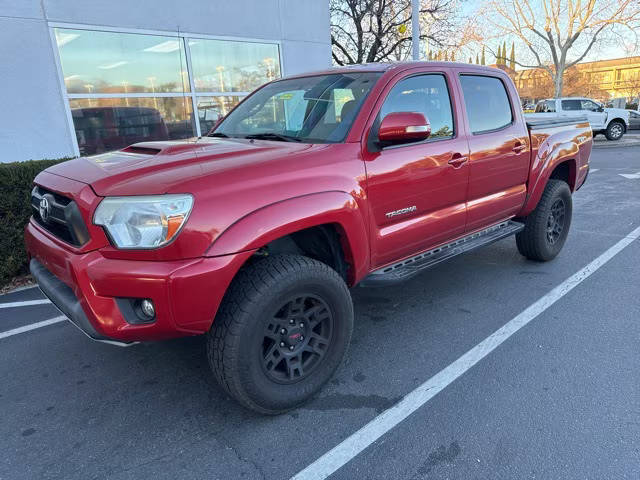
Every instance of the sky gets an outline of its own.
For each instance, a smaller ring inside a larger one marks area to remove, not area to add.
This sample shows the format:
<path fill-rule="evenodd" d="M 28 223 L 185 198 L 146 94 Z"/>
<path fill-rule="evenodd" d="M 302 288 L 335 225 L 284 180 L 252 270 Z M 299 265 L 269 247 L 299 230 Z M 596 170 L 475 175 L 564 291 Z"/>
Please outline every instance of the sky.
<path fill-rule="evenodd" d="M 602 41 L 594 45 L 583 61 L 584 62 L 619 58 L 636 55 L 640 55 L 640 50 L 637 45 L 635 36 L 632 32 L 627 31 L 622 34 L 622 38 L 617 38 L 611 39 L 606 42 Z M 506 36 L 498 38 L 490 39 L 486 42 L 487 48 L 497 49 L 498 44 L 506 40 L 509 53 L 511 46 L 511 42 L 515 39 L 516 47 L 516 58 L 523 63 L 525 62 L 525 56 L 528 52 L 524 44 L 519 44 L 518 39 Z M 482 6 L 487 3 L 483 0 L 460 0 L 461 17 L 473 17 Z M 462 59 L 467 59 L 470 55 L 475 59 L 476 50 L 479 54 L 482 47 L 481 45 L 475 45 L 471 48 L 465 49 L 465 54 Z M 487 49 L 486 60 L 488 64 L 495 63 L 495 58 Z M 584 50 L 576 47 L 575 52 L 581 52 Z M 532 0 L 533 3 L 542 4 L 536 0 Z M 522 69 L 518 65 L 516 69 Z"/>

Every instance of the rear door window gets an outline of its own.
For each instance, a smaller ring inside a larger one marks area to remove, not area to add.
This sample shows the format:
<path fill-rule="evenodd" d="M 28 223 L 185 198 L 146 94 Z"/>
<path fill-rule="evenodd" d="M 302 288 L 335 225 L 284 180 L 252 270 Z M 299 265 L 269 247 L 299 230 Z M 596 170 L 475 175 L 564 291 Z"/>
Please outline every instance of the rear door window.
<path fill-rule="evenodd" d="M 513 115 L 509 98 L 503 82 L 497 77 L 473 75 L 461 75 L 460 79 L 463 92 L 467 115 L 472 133 L 479 134 L 498 130 L 509 126 L 513 121 Z"/>
<path fill-rule="evenodd" d="M 581 100 L 577 99 L 572 99 L 568 100 L 561 100 L 562 110 L 567 111 L 578 111 L 582 110 L 582 104 Z"/>

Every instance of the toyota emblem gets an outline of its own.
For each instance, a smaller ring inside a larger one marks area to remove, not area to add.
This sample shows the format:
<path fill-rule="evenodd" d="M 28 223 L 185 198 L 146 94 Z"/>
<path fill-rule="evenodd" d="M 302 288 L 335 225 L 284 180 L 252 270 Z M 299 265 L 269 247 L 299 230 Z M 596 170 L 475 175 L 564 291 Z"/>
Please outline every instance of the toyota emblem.
<path fill-rule="evenodd" d="M 51 208 L 50 204 L 47 198 L 43 197 L 40 201 L 39 206 L 39 213 L 41 217 L 44 222 L 47 222 L 50 214 Z"/>

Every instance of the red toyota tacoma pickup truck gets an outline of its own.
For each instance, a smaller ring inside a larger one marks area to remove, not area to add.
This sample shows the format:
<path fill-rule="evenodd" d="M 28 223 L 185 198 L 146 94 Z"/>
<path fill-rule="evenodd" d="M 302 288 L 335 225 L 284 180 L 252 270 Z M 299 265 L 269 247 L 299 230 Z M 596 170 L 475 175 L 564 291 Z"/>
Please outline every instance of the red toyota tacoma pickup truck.
<path fill-rule="evenodd" d="M 204 137 L 190 140 L 137 143 L 120 151 L 76 159 L 53 166 L 36 176 L 31 200 L 34 212 L 24 234 L 32 273 L 45 295 L 80 329 L 95 340 L 119 344 L 205 334 L 210 365 L 221 386 L 243 406 L 272 415 L 296 407 L 316 393 L 335 371 L 347 351 L 354 319 L 349 286 L 383 286 L 403 281 L 446 259 L 514 234 L 519 252 L 533 261 L 549 261 L 559 253 L 567 236 L 572 216 L 572 195 L 586 180 L 593 137 L 587 119 L 525 121 L 514 85 L 502 70 L 465 64 L 429 62 L 360 65 L 289 77 L 268 83 L 248 96 Z"/>

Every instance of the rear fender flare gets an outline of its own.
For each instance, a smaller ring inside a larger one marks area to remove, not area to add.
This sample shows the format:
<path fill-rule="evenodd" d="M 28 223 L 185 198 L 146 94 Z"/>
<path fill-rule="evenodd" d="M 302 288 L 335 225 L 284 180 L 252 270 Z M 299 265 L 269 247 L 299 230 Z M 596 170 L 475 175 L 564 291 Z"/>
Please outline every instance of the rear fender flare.
<path fill-rule="evenodd" d="M 580 153 L 578 144 L 574 141 L 557 144 L 553 149 L 540 151 L 537 158 L 532 167 L 532 176 L 535 180 L 529 180 L 529 193 L 522 209 L 516 216 L 523 217 L 529 215 L 536 207 L 543 193 L 547 183 L 552 173 L 558 165 L 567 162 L 569 165 L 569 186 L 572 192 L 575 191 L 576 183 L 576 158 L 579 158 Z"/>
<path fill-rule="evenodd" d="M 369 269 L 369 244 L 364 217 L 355 198 L 348 193 L 340 191 L 328 191 L 291 198 L 262 207 L 246 215 L 237 221 L 220 234 L 206 252 L 204 256 L 219 256 L 257 249 L 274 240 L 303 229 L 325 224 L 336 224 L 341 231 L 342 244 L 347 262 L 351 264 L 349 275 L 349 283 L 353 285 L 366 275 Z"/>

